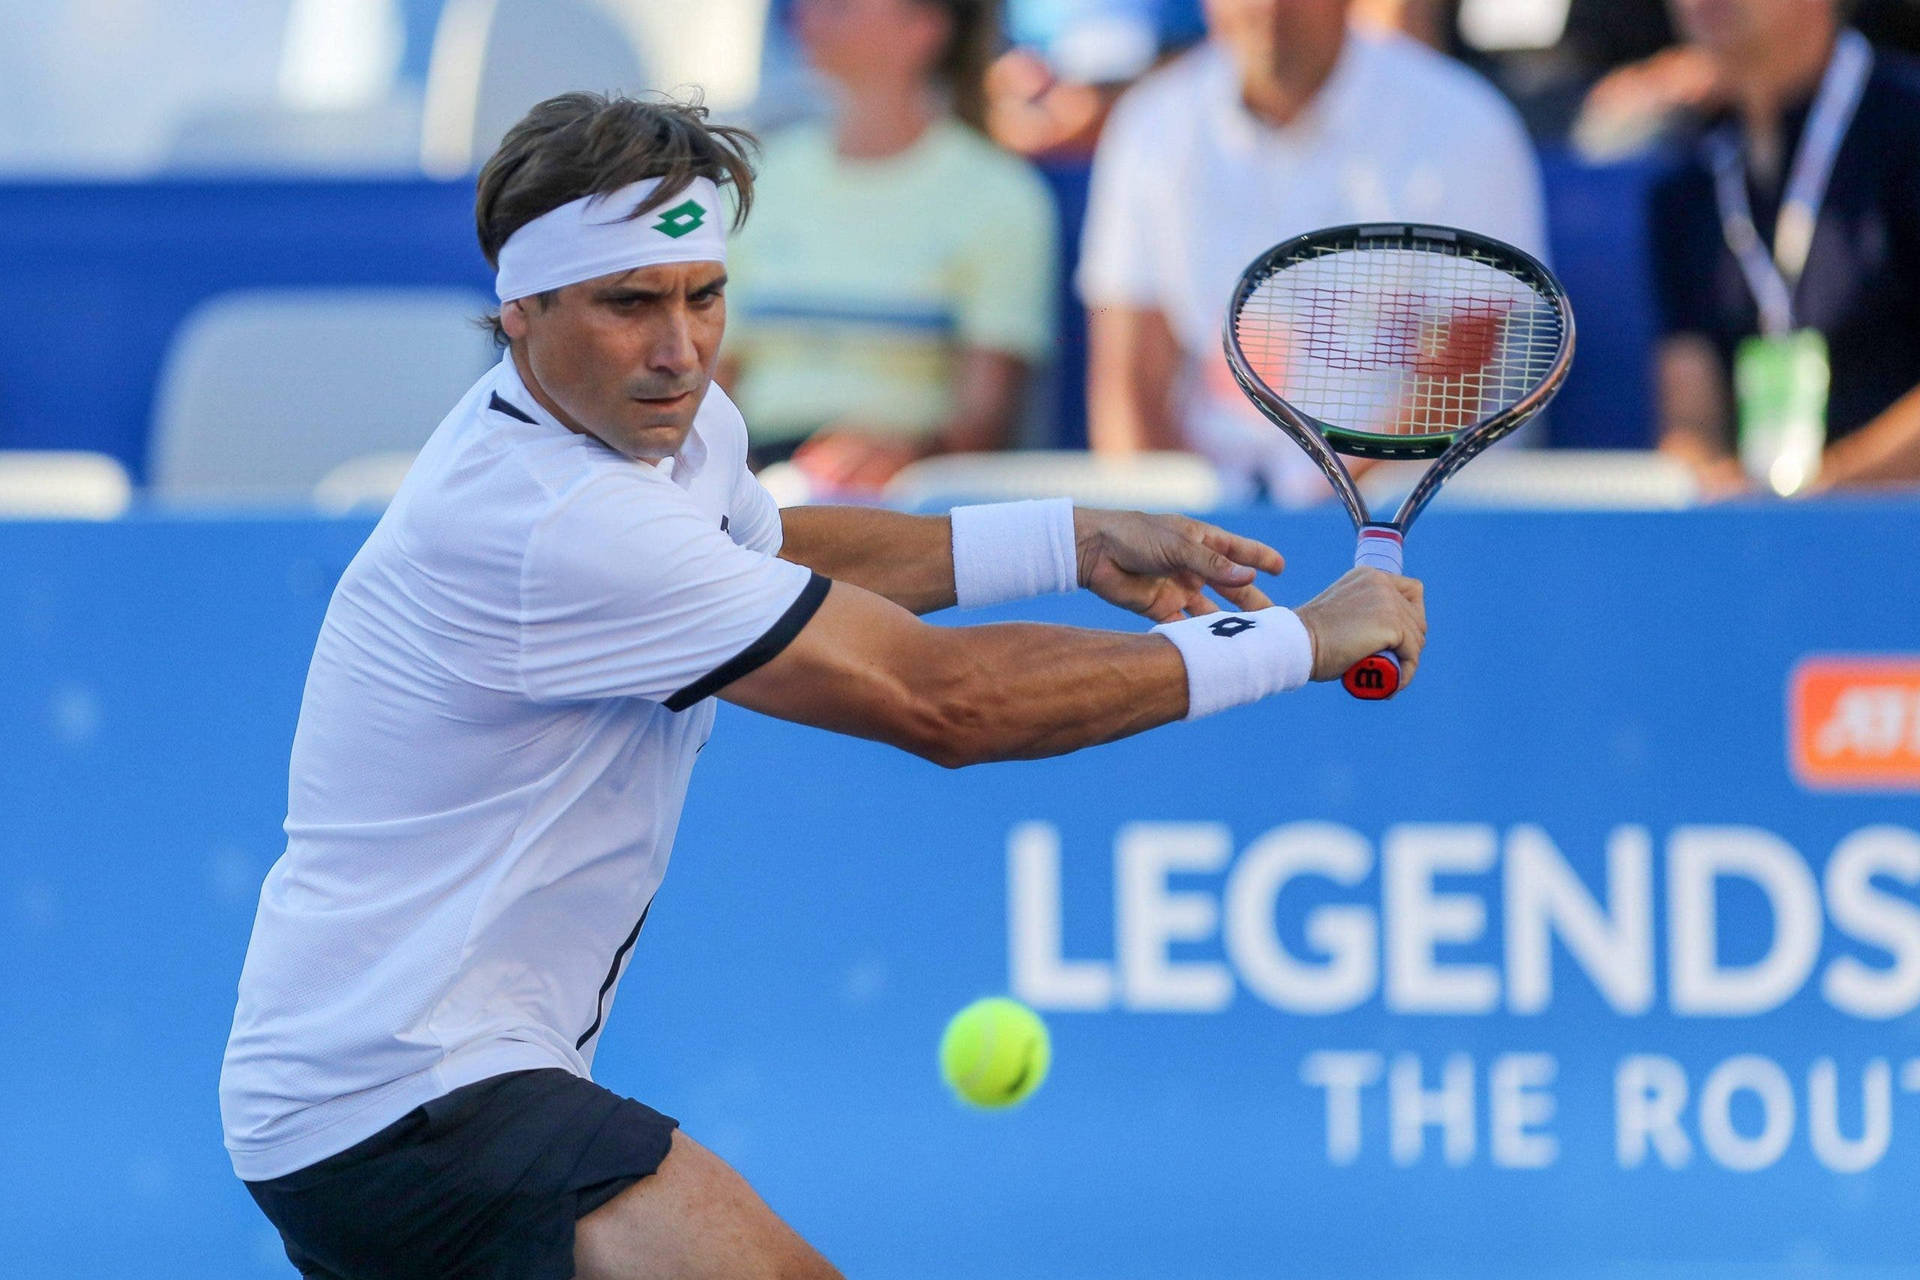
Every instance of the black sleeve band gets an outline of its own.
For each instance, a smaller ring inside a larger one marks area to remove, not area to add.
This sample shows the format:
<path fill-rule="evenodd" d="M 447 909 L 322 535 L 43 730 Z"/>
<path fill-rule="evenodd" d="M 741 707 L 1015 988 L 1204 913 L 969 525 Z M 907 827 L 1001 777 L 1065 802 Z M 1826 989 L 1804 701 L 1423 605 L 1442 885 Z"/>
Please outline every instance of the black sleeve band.
<path fill-rule="evenodd" d="M 669 711 L 679 712 L 712 695 L 736 680 L 766 664 L 785 649 L 820 608 L 832 584 L 832 580 L 814 572 L 796 600 L 767 631 L 736 656 L 700 679 L 684 687 L 669 697 L 664 704 Z"/>

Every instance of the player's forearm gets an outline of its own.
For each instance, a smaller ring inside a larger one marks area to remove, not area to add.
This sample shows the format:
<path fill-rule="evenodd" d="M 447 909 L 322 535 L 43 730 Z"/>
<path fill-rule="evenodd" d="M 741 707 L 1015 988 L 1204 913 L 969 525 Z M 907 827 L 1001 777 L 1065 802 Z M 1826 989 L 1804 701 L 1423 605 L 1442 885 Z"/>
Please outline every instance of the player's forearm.
<path fill-rule="evenodd" d="M 1185 717 L 1188 707 L 1187 670 L 1177 649 L 1161 637 L 1034 624 L 997 624 L 947 631 L 937 639 L 940 651 L 916 665 L 904 692 L 912 711 L 897 724 L 905 729 L 897 744 L 947 767 L 1058 755 L 1135 734 Z"/>
<path fill-rule="evenodd" d="M 801 506 L 782 510 L 783 539 L 781 557 L 839 581 L 855 584 L 920 615 L 956 604 L 950 520 L 943 516 L 917 516 L 863 507 Z"/>

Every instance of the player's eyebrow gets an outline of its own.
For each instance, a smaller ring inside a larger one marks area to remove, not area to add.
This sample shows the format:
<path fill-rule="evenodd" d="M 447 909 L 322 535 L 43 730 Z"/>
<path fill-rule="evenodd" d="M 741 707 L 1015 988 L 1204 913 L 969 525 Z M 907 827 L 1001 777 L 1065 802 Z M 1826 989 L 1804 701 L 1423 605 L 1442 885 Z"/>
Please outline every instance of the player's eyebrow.
<path fill-rule="evenodd" d="M 615 284 L 596 291 L 594 300 L 601 301 L 659 301 L 669 296 L 669 291 L 645 289 L 635 286 Z"/>
<path fill-rule="evenodd" d="M 673 291 L 648 289 L 633 285 L 614 283 L 599 289 L 594 296 L 596 301 L 638 301 L 651 302 L 660 301 L 672 296 Z M 719 292 L 728 284 L 729 277 L 724 273 L 715 279 L 688 291 L 688 297 L 710 296 Z"/>

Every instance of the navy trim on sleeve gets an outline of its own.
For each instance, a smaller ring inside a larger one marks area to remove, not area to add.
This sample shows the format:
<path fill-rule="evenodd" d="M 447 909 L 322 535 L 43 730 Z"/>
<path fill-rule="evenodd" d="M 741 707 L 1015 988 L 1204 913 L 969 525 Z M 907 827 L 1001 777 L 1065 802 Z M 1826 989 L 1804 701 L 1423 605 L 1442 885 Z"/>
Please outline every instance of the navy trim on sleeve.
<path fill-rule="evenodd" d="M 529 424 L 534 424 L 537 420 L 496 393 L 491 394 L 488 408 Z"/>
<path fill-rule="evenodd" d="M 814 572 L 796 600 L 769 629 L 737 655 L 708 674 L 671 695 L 664 704 L 668 710 L 676 712 L 684 710 L 769 662 L 787 647 L 819 609 L 832 585 L 832 580 Z"/>

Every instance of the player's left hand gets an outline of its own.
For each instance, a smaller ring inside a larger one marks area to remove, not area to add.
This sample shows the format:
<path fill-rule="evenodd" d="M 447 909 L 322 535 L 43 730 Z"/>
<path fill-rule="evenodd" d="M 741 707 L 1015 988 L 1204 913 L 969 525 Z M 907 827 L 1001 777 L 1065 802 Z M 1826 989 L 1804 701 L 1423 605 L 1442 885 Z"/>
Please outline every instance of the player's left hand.
<path fill-rule="evenodd" d="M 1285 567 L 1280 553 L 1261 543 L 1184 516 L 1076 508 L 1074 512 L 1079 582 L 1107 601 L 1160 622 L 1221 610 L 1206 593 L 1209 587 L 1239 610 L 1269 608 L 1273 602 L 1254 584 L 1256 571 L 1279 574 Z"/>

